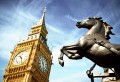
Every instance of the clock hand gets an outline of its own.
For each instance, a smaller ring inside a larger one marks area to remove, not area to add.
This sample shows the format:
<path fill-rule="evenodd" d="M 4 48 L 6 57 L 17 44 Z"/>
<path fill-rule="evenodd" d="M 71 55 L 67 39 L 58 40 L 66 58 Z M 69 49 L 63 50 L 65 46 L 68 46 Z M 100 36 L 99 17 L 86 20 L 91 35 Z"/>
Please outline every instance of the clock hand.
<path fill-rule="evenodd" d="M 21 59 L 22 61 L 22 58 L 23 57 L 19 56 Z"/>
<path fill-rule="evenodd" d="M 43 62 L 41 60 L 41 67 L 43 67 Z"/>
<path fill-rule="evenodd" d="M 22 58 L 23 57 L 19 56 L 21 60 L 21 64 L 22 62 Z"/>
<path fill-rule="evenodd" d="M 18 63 L 17 59 L 16 62 Z"/>
<path fill-rule="evenodd" d="M 42 60 L 42 64 L 44 68 L 44 62 Z"/>

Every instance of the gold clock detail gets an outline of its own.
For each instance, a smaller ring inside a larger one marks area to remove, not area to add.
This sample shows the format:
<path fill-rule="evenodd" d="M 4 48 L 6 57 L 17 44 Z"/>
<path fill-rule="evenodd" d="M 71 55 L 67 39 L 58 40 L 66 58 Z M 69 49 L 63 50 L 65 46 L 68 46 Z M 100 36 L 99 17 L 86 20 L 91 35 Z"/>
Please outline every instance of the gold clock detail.
<path fill-rule="evenodd" d="M 29 52 L 28 51 L 25 51 L 21 52 L 14 58 L 13 63 L 15 65 L 19 65 L 23 63 L 29 56 Z"/>
<path fill-rule="evenodd" d="M 40 56 L 39 61 L 39 65 L 42 72 L 46 72 L 48 68 L 47 62 L 44 56 Z"/>

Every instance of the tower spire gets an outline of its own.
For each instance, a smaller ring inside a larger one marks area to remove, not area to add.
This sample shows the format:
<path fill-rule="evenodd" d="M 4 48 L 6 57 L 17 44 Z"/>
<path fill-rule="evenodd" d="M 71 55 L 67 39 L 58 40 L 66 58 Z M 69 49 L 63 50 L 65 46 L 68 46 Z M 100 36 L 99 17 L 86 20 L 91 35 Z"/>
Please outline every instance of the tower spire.
<path fill-rule="evenodd" d="M 38 21 L 38 25 L 45 25 L 45 18 L 46 10 L 46 6 L 43 11 L 43 13 L 41 18 L 39 22 Z"/>

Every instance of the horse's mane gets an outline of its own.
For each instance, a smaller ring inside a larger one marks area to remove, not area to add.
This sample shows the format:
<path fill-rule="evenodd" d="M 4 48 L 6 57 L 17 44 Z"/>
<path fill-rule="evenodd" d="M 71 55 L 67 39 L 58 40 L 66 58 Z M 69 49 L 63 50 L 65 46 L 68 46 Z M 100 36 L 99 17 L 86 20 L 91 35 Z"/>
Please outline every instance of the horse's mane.
<path fill-rule="evenodd" d="M 97 20 L 100 20 L 103 24 L 105 28 L 105 36 L 108 41 L 110 39 L 110 35 L 115 35 L 111 30 L 114 28 L 112 27 L 108 24 L 108 23 L 103 21 L 102 18 L 103 17 L 89 17 Z"/>
<path fill-rule="evenodd" d="M 104 22 L 103 23 L 103 24 L 105 28 L 105 36 L 108 41 L 110 38 L 110 33 L 112 35 L 116 35 L 110 30 L 113 29 L 108 23 Z"/>

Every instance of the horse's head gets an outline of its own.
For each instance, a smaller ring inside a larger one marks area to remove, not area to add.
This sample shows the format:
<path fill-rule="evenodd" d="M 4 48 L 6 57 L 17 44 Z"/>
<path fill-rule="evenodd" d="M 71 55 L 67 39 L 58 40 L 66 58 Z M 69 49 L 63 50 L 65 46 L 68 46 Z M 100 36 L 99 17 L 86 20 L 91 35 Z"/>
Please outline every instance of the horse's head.
<path fill-rule="evenodd" d="M 96 20 L 101 19 L 103 18 L 100 17 L 96 18 L 90 17 L 89 18 L 80 22 L 77 22 L 76 26 L 79 28 L 82 28 L 80 27 L 90 29 L 92 26 L 96 24 Z"/>
<path fill-rule="evenodd" d="M 106 39 L 110 39 L 110 35 L 109 37 L 110 33 L 112 35 L 114 35 L 114 33 L 112 33 L 111 29 L 113 29 L 108 23 L 104 22 L 103 23 L 102 17 L 96 17 L 92 18 L 94 17 L 89 17 L 89 18 L 80 22 L 77 22 L 76 26 L 79 28 L 84 28 L 91 29 L 92 27 L 96 28 L 91 30 L 91 32 L 90 30 L 88 34 L 92 33 L 90 34 L 94 33 L 92 34 L 100 34 L 106 37 Z"/>

